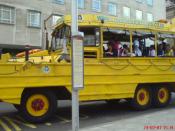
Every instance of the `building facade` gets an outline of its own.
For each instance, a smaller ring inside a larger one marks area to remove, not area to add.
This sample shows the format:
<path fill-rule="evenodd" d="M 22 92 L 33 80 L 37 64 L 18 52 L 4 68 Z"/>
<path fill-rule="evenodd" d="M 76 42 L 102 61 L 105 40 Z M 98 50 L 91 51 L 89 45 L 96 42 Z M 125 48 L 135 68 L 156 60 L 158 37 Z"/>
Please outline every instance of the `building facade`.
<path fill-rule="evenodd" d="M 35 48 L 39 48 L 44 47 L 44 42 L 43 38 L 44 30 L 44 20 L 49 17 L 49 20 L 47 22 L 47 26 L 50 27 L 55 24 L 57 19 L 59 19 L 61 15 L 70 14 L 71 12 L 71 0 L 0 0 L 0 48 L 7 49 L 24 49 L 25 45 L 29 45 Z M 126 18 L 133 19 L 148 21 L 155 21 L 161 19 L 166 19 L 166 5 L 165 0 L 78 0 L 79 13 L 91 13 L 109 15 Z"/>
<path fill-rule="evenodd" d="M 167 3 L 166 4 L 167 19 L 170 19 L 175 18 L 175 0 L 166 0 Z"/>

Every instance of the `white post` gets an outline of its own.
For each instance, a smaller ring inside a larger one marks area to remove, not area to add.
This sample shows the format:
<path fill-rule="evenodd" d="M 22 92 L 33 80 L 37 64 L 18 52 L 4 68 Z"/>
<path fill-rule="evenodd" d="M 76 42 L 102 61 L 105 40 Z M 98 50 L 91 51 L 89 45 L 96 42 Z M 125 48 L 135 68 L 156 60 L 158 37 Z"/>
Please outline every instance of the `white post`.
<path fill-rule="evenodd" d="M 72 31 L 72 131 L 78 131 L 79 129 L 79 94 L 78 96 L 79 84 L 81 88 L 83 82 L 81 81 L 84 79 L 81 79 L 82 78 L 83 73 L 80 67 L 83 69 L 83 63 L 82 65 L 83 59 L 81 53 L 83 54 L 81 48 L 83 48 L 81 44 L 76 41 L 76 37 L 78 36 L 78 4 L 77 0 L 72 0 L 72 23 L 71 27 Z M 79 79 L 76 78 L 81 78 Z"/>

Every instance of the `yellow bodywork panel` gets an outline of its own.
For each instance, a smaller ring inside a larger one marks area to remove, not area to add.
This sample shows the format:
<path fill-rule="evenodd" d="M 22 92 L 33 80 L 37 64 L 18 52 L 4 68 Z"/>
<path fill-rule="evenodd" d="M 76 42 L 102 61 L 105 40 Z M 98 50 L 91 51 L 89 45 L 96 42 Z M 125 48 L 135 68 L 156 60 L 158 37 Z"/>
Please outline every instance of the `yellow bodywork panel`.
<path fill-rule="evenodd" d="M 80 101 L 97 100 L 109 99 L 120 98 L 132 98 L 134 95 L 135 89 L 139 83 L 163 83 L 174 82 L 175 74 L 175 59 L 173 58 L 120 58 L 116 59 L 110 58 L 104 59 L 85 59 L 85 86 L 84 90 L 80 90 Z M 50 87 L 50 89 L 53 87 L 65 87 L 71 93 L 71 63 L 37 63 L 27 62 L 19 64 L 10 63 L 0 64 L 0 96 L 0 100 L 12 103 L 19 103 L 22 92 L 24 88 L 33 88 Z"/>
<path fill-rule="evenodd" d="M 8 62 L 8 61 L 11 57 L 9 53 L 5 54 L 2 54 L 0 61 L 0 63 L 3 63 Z"/>
<path fill-rule="evenodd" d="M 2 101 L 15 104 L 20 104 L 21 99 L 21 95 L 23 91 L 24 88 L 15 87 L 11 88 L 12 87 L 7 87 L 5 88 L 1 88 L 0 91 L 0 100 L 4 100 Z"/>

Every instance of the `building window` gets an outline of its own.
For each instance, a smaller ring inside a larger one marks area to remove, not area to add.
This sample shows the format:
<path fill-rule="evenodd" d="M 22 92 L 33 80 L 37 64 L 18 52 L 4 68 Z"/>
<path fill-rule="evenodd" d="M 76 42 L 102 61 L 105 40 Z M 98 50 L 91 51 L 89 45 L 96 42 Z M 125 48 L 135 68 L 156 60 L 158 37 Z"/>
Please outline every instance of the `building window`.
<path fill-rule="evenodd" d="M 2 5 L 0 5 L 0 23 L 10 24 L 14 24 L 15 22 L 15 8 Z"/>
<path fill-rule="evenodd" d="M 153 6 L 153 0 L 147 0 L 147 4 L 151 6 Z"/>
<path fill-rule="evenodd" d="M 53 0 L 54 3 L 59 4 L 64 4 L 64 0 Z"/>
<path fill-rule="evenodd" d="M 136 10 L 136 19 L 138 20 L 142 20 L 143 15 L 142 11 L 138 10 Z"/>
<path fill-rule="evenodd" d="M 117 14 L 117 8 L 116 4 L 112 3 L 109 3 L 108 6 L 108 12 L 111 16 L 112 15 L 116 16 Z"/>
<path fill-rule="evenodd" d="M 147 13 L 147 20 L 148 22 L 152 22 L 153 20 L 153 14 L 149 13 Z"/>
<path fill-rule="evenodd" d="M 62 16 L 58 15 L 53 15 L 52 18 L 52 25 L 56 25 L 58 20 L 62 18 Z"/>
<path fill-rule="evenodd" d="M 143 0 L 135 0 L 138 2 L 143 3 Z"/>
<path fill-rule="evenodd" d="M 101 12 L 101 0 L 92 0 L 92 7 L 93 11 L 100 12 Z"/>
<path fill-rule="evenodd" d="M 123 16 L 126 18 L 130 18 L 130 8 L 128 7 L 123 7 Z"/>
<path fill-rule="evenodd" d="M 40 28 L 41 26 L 41 13 L 37 11 L 35 11 L 29 10 L 28 13 L 28 26 L 31 27 L 36 27 Z"/>
<path fill-rule="evenodd" d="M 82 9 L 85 8 L 84 0 L 78 0 L 78 8 Z"/>

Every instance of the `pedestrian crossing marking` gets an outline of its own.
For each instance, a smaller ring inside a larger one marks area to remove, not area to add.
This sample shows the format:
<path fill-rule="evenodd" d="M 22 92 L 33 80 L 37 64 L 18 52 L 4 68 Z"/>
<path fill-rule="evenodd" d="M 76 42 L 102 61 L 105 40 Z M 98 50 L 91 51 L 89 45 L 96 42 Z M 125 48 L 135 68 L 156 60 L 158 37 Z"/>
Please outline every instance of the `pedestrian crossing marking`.
<path fill-rule="evenodd" d="M 20 117 L 20 116 L 16 116 L 16 118 L 18 118 L 19 120 L 13 119 L 16 123 L 22 124 L 33 129 L 37 128 L 37 126 L 35 126 L 35 125 L 27 122 L 25 120 L 23 120 L 23 118 Z M 20 121 L 19 120 L 20 120 Z M 22 122 L 23 121 L 23 122 Z"/>
<path fill-rule="evenodd" d="M 8 126 L 8 125 L 3 122 L 1 118 L 0 120 L 0 124 L 5 131 L 12 131 Z"/>
<path fill-rule="evenodd" d="M 60 116 L 56 115 L 56 119 L 57 118 L 61 120 L 63 121 L 60 123 L 68 123 L 72 121 L 70 120 Z"/>
<path fill-rule="evenodd" d="M 22 122 L 15 119 L 12 119 L 13 121 L 19 124 L 21 124 L 25 126 L 33 129 L 37 128 L 35 125 L 27 123 Z"/>
<path fill-rule="evenodd" d="M 23 118 L 18 115 L 14 117 L 18 118 L 20 121 L 26 122 Z"/>
<path fill-rule="evenodd" d="M 24 130 L 19 126 L 23 126 L 31 129 L 36 129 L 37 127 L 36 125 L 29 123 L 22 118 L 22 117 L 18 115 L 15 115 L 11 117 L 5 116 L 0 117 L 0 126 L 3 130 L 4 131 L 20 131 Z M 55 116 L 59 121 L 60 119 L 60 122 L 61 124 L 70 123 L 72 120 L 63 116 L 55 115 Z M 87 119 L 90 117 L 86 115 L 81 113 L 80 115 L 80 119 Z M 52 126 L 52 123 L 48 122 L 44 123 L 43 124 L 43 125 L 48 126 Z"/>
<path fill-rule="evenodd" d="M 48 122 L 44 124 L 47 126 L 51 126 L 52 124 L 53 123 L 48 123 Z"/>
<path fill-rule="evenodd" d="M 7 121 L 13 126 L 16 131 L 21 131 L 22 129 L 9 118 L 7 117 L 2 117 Z"/>
<path fill-rule="evenodd" d="M 80 116 L 81 119 L 88 119 L 90 117 L 86 115 L 81 113 Z"/>

